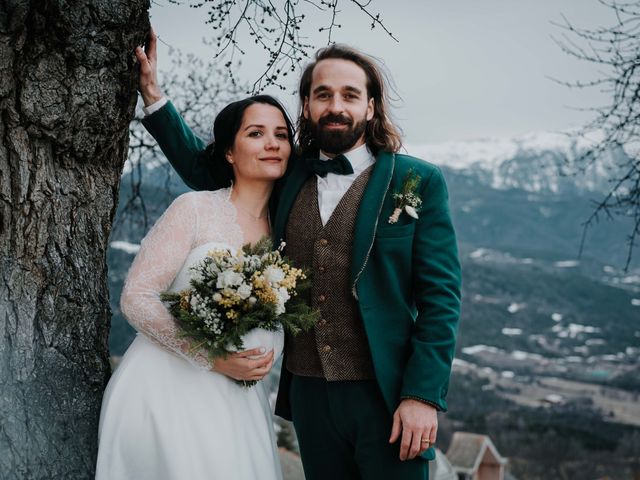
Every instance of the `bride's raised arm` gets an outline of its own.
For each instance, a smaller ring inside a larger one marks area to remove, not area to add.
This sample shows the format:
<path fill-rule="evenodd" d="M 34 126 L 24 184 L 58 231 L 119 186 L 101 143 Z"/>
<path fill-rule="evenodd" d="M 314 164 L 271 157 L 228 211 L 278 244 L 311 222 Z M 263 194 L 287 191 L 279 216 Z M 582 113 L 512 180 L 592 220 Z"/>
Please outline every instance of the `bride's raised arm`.
<path fill-rule="evenodd" d="M 145 237 L 129 271 L 122 293 L 120 306 L 125 317 L 134 328 L 163 347 L 186 359 L 196 367 L 209 370 L 211 366 L 205 351 L 198 349 L 194 352 L 192 341 L 178 336 L 179 328 L 174 318 L 160 299 L 160 293 L 167 290 L 173 281 L 193 247 L 193 243 L 197 229 L 197 217 L 192 194 L 184 194 L 174 200 Z"/>

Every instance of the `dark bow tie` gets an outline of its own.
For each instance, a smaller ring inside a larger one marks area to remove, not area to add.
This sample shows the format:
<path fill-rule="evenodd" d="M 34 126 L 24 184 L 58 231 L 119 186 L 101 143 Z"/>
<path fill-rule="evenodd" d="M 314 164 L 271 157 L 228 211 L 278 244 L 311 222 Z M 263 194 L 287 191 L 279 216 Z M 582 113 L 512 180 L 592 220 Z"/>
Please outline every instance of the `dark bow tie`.
<path fill-rule="evenodd" d="M 321 177 L 325 177 L 329 173 L 333 173 L 341 175 L 345 175 L 354 173 L 353 169 L 350 162 L 344 155 L 340 154 L 332 159 L 324 160 L 316 159 L 311 161 L 311 168 L 315 173 Z"/>

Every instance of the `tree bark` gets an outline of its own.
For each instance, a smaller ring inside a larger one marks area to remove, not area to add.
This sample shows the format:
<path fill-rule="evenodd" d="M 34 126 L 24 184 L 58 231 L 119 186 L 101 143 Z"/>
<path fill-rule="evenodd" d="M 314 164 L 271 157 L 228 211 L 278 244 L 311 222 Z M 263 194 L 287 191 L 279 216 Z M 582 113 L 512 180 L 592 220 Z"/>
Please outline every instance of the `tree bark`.
<path fill-rule="evenodd" d="M 149 0 L 0 0 L 0 479 L 92 478 L 94 473 L 99 413 L 103 390 L 110 374 L 107 341 L 110 319 L 107 284 L 106 249 L 117 200 L 119 180 L 128 145 L 128 126 L 134 111 L 136 96 L 136 69 L 132 49 L 142 43 L 148 27 Z"/>

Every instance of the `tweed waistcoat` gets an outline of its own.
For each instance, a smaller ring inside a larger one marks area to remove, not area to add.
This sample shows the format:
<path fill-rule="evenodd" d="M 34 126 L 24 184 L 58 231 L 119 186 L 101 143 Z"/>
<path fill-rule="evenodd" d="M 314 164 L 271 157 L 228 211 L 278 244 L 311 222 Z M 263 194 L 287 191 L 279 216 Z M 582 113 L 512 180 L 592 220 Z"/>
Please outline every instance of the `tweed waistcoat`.
<path fill-rule="evenodd" d="M 294 262 L 312 272 L 312 287 L 307 301 L 315 309 L 320 310 L 321 318 L 311 331 L 288 337 L 286 344 L 286 368 L 295 375 L 321 377 L 329 381 L 375 379 L 373 365 L 365 331 L 356 301 L 351 292 L 350 277 L 355 221 L 360 202 L 373 167 L 369 168 L 359 175 L 341 199 L 328 221 L 323 228 L 319 211 L 316 176 L 311 177 L 302 188 L 290 212 L 286 230 L 287 254 Z"/>

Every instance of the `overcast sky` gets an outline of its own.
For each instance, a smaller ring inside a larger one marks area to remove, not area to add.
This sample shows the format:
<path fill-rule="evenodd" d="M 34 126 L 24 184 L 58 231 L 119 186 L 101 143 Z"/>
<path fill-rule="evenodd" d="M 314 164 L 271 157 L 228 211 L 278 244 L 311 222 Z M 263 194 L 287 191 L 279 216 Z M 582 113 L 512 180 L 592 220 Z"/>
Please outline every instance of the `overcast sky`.
<path fill-rule="evenodd" d="M 591 27 L 613 23 L 611 13 L 596 0 L 415 0 L 371 1 L 370 9 L 375 13 L 380 12 L 385 24 L 400 42 L 392 40 L 380 29 L 370 30 L 370 23 L 357 8 L 342 0 L 338 21 L 343 27 L 335 31 L 333 40 L 355 46 L 383 60 L 391 72 L 401 99 L 394 110 L 395 117 L 405 134 L 406 143 L 416 144 L 517 135 L 537 131 L 555 131 L 581 125 L 592 116 L 588 113 L 576 111 L 574 107 L 592 107 L 604 103 L 607 97 L 595 89 L 584 91 L 572 90 L 553 82 L 548 77 L 570 80 L 586 80 L 599 75 L 596 66 L 570 58 L 554 43 L 552 36 L 560 37 L 563 31 L 551 22 L 561 22 L 563 14 L 577 26 Z M 205 24 L 206 11 L 157 1 L 151 7 L 152 23 L 164 43 L 202 56 L 211 55 L 212 49 L 201 44 L 202 37 L 211 37 L 211 27 Z M 249 53 L 240 74 L 244 81 L 254 80 L 265 60 L 257 51 Z M 279 91 L 268 91 L 281 99 L 296 117 L 296 75 L 289 86 L 290 95 Z M 312 22 L 309 27 L 310 40 L 320 47 L 326 39 Z M 159 45 L 160 68 L 168 65 L 166 45 Z M 323 22 L 322 12 L 315 12 L 314 22 Z"/>

